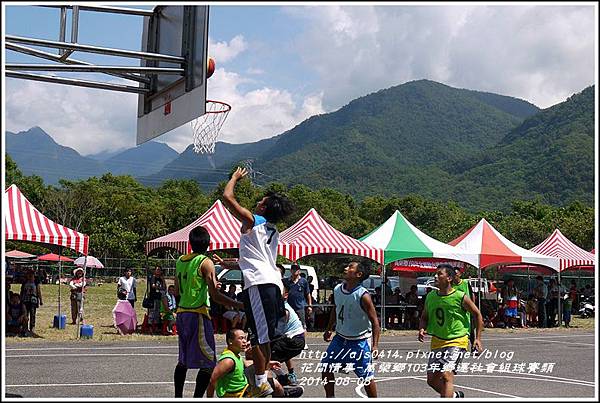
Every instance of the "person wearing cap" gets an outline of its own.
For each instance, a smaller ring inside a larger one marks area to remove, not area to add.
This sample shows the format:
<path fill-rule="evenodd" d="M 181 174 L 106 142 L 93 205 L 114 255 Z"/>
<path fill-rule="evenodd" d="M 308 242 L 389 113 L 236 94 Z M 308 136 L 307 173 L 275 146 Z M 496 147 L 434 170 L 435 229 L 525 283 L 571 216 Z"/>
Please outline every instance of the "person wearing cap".
<path fill-rule="evenodd" d="M 86 284 L 84 280 L 84 271 L 81 267 L 77 267 L 79 268 L 74 269 L 73 274 L 74 276 L 69 283 L 71 290 L 70 301 L 71 299 L 71 310 L 72 324 L 76 324 L 78 315 L 81 308 L 81 304 L 83 299 L 83 295 L 85 291 Z"/>
<path fill-rule="evenodd" d="M 306 310 L 310 316 L 312 309 L 312 298 L 308 281 L 300 275 L 300 266 L 295 263 L 291 265 L 291 274 L 289 278 L 285 279 L 285 284 L 288 289 L 288 296 L 287 301 L 288 303 L 298 316 L 304 329 L 306 330 Z"/>

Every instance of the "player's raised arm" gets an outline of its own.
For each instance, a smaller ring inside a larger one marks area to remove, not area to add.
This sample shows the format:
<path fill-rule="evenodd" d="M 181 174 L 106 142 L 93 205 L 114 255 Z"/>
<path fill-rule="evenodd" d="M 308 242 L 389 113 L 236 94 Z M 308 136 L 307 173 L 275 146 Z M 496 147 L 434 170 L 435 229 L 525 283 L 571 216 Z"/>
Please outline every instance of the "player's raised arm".
<path fill-rule="evenodd" d="M 244 168 L 238 167 L 226 185 L 223 194 L 223 203 L 227 208 L 242 224 L 242 232 L 252 227 L 254 223 L 254 218 L 252 212 L 241 206 L 235 198 L 234 190 L 237 182 L 248 174 L 247 170 Z"/>

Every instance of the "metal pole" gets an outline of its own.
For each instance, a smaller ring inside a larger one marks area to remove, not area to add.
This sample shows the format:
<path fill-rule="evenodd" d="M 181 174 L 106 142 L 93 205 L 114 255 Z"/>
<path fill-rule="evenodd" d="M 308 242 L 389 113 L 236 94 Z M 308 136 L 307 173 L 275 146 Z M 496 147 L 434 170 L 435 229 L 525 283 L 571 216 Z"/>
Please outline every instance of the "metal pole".
<path fill-rule="evenodd" d="M 558 276 L 558 285 L 557 283 L 558 289 L 558 309 L 557 307 L 558 313 L 557 312 L 558 317 L 558 328 L 562 327 L 562 322 L 561 303 L 562 294 L 561 291 L 561 282 L 560 269 L 559 267 Z"/>
<path fill-rule="evenodd" d="M 10 42 L 23 43 L 54 48 L 60 48 L 71 49 L 85 52 L 102 54 L 115 56 L 128 57 L 143 59 L 155 60 L 173 63 L 184 63 L 185 59 L 182 57 L 173 56 L 161 54 L 110 48 L 99 47 L 90 45 L 76 44 L 63 42 L 51 41 L 47 40 L 9 35 L 5 35 L 5 41 Z"/>
<path fill-rule="evenodd" d="M 386 330 L 385 313 L 385 296 L 386 292 L 385 281 L 385 274 L 386 268 L 384 264 L 382 267 L 382 273 L 381 294 L 381 312 L 382 320 L 380 325 L 382 330 L 384 331 Z"/>
<path fill-rule="evenodd" d="M 79 308 L 77 323 L 77 338 L 80 339 L 82 320 L 83 322 L 84 303 L 86 280 L 87 257 L 87 255 L 85 255 L 85 256 L 83 270 L 83 281 L 81 293 L 82 297 L 81 302 L 81 304 Z"/>
<path fill-rule="evenodd" d="M 478 308 L 481 313 L 481 296 L 482 282 L 481 271 L 481 267 L 478 267 L 478 278 L 479 282 L 478 291 Z"/>
<path fill-rule="evenodd" d="M 141 94 L 147 93 L 148 90 L 138 87 L 127 86 L 123 85 L 102 83 L 93 81 L 55 77 L 44 75 L 40 75 L 10 71 L 6 70 L 5 73 L 6 77 L 54 83 L 63 84 L 91 88 L 102 89 Z"/>
<path fill-rule="evenodd" d="M 7 43 L 5 45 L 6 49 L 12 50 L 21 53 L 27 54 L 38 57 L 71 65 L 87 65 L 92 66 L 92 64 L 90 63 L 78 60 L 61 57 L 39 50 L 15 44 Z M 106 74 L 148 84 L 150 83 L 150 80 L 141 76 L 130 74 L 111 73 L 107 72 Z"/>
<path fill-rule="evenodd" d="M 82 11 L 88 11 L 105 12 L 110 13 L 131 15 L 142 16 L 152 17 L 155 14 L 151 11 L 145 10 L 132 9 L 117 7 L 95 6 L 85 6 L 81 5 L 77 7 Z M 64 8 L 66 9 L 74 7 L 72 6 L 64 6 L 46 5 L 42 5 L 39 7 L 58 8 Z"/>
<path fill-rule="evenodd" d="M 73 5 L 72 8 L 72 21 L 71 38 L 71 42 L 75 45 L 78 41 L 78 31 L 79 11 L 79 7 L 81 7 L 77 5 Z"/>
<path fill-rule="evenodd" d="M 185 69 L 179 68 L 153 67 L 127 66 L 109 66 L 87 65 L 67 65 L 45 64 L 5 64 L 5 68 L 8 70 L 25 71 L 48 71 L 71 72 L 117 72 L 132 73 L 161 74 L 183 75 Z"/>
<path fill-rule="evenodd" d="M 60 26 L 59 41 L 61 42 L 65 42 L 66 36 L 66 26 L 67 8 L 62 6 L 61 5 Z M 58 51 L 58 55 L 61 56 L 65 53 L 63 49 L 59 49 Z"/>
<path fill-rule="evenodd" d="M 58 321 L 57 325 L 58 324 L 57 328 L 60 329 L 61 311 L 61 285 L 60 281 L 62 268 L 62 262 L 60 258 L 60 257 L 62 253 L 62 247 L 63 246 L 59 247 L 59 268 L 58 273 L 59 271 L 58 280 Z"/>

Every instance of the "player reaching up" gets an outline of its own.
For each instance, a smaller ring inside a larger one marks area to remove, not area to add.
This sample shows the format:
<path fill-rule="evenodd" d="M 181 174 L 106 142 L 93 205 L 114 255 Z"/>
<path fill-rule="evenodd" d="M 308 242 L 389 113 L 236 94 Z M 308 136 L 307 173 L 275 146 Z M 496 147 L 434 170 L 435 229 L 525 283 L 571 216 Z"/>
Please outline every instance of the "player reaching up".
<path fill-rule="evenodd" d="M 240 240 L 238 265 L 242 272 L 244 283 L 243 302 L 249 325 L 252 334 L 250 338 L 256 371 L 255 380 L 255 390 L 251 391 L 251 396 L 263 397 L 274 393 L 267 380 L 266 370 L 271 356 L 270 341 L 281 335 L 277 331 L 278 324 L 285 315 L 283 296 L 283 286 L 280 270 L 276 267 L 276 262 L 279 234 L 275 225 L 293 211 L 293 205 L 286 197 L 272 192 L 267 193 L 256 205 L 254 214 L 239 204 L 235 197 L 234 192 L 236 183 L 247 175 L 247 170 L 238 167 L 225 187 L 223 194 L 223 202 L 230 212 L 242 223 Z"/>

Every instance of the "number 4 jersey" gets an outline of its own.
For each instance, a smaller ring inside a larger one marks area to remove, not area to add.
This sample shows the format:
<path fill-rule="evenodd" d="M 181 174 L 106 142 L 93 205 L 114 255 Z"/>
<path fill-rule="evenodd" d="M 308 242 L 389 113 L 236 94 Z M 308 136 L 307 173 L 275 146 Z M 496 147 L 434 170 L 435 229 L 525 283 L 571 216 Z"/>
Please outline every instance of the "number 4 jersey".
<path fill-rule="evenodd" d="M 360 285 L 349 291 L 345 289 L 346 282 L 344 282 L 334 287 L 334 296 L 336 308 L 336 333 L 346 339 L 353 340 L 363 339 L 371 337 L 372 327 L 371 323 L 365 311 L 362 306 L 361 300 L 364 293 L 368 293 L 367 289 Z"/>
<path fill-rule="evenodd" d="M 461 291 L 454 289 L 447 295 L 439 295 L 437 291 L 433 291 L 427 294 L 425 304 L 428 318 L 427 325 L 427 333 L 432 335 L 432 349 L 455 346 L 466 348 L 465 342 L 468 346 L 469 323 L 468 316 L 462 305 L 465 294 Z"/>

